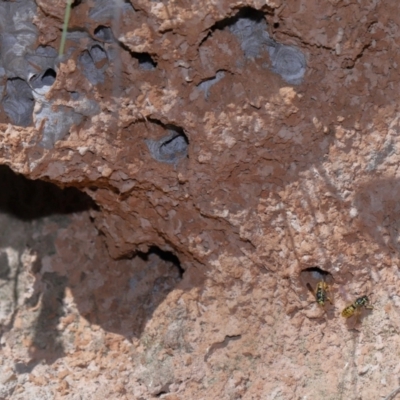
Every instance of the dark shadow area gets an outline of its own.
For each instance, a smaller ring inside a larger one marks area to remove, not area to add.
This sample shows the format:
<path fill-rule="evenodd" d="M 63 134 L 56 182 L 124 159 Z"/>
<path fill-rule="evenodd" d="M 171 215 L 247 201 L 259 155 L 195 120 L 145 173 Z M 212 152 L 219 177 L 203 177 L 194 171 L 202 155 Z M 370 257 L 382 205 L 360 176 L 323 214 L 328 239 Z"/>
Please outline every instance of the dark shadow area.
<path fill-rule="evenodd" d="M 58 338 L 59 334 L 57 327 L 60 319 L 64 314 L 63 307 L 63 301 L 65 293 L 65 289 L 68 279 L 67 277 L 61 276 L 55 273 L 43 273 L 42 280 L 45 284 L 45 288 L 40 299 L 41 303 L 41 310 L 36 322 L 35 333 L 30 353 L 32 360 L 45 360 L 47 364 L 52 364 L 56 359 L 64 355 L 64 349 Z"/>
<path fill-rule="evenodd" d="M 9 263 L 8 256 L 3 252 L 0 262 L 0 266 L 4 274 L 1 279 L 2 281 L 0 284 L 0 291 L 4 292 L 9 289 L 12 299 L 12 311 L 8 323 L 0 324 L 0 340 L 3 334 L 3 333 L 9 330 L 13 327 L 18 310 L 18 304 L 19 296 L 18 285 L 22 268 L 22 263 L 19 261 L 16 267 L 13 272 Z M 4 300 L 3 295 L 1 300 Z"/>
<path fill-rule="evenodd" d="M 358 219 L 361 230 L 367 233 L 377 243 L 383 248 L 388 249 L 393 252 L 400 252 L 400 179 L 376 179 L 368 182 L 357 189 L 357 193 L 354 204 L 358 212 Z"/>
<path fill-rule="evenodd" d="M 40 287 L 27 302 L 27 306 L 40 307 L 40 311 L 32 330 L 33 334 L 32 345 L 30 351 L 32 359 L 28 364 L 16 364 L 17 372 L 29 371 L 40 362 L 52 363 L 65 353 L 59 340 L 58 324 L 63 312 L 63 303 L 64 293 L 68 278 L 54 273 L 48 273 L 40 274 L 42 257 L 54 254 L 56 233 L 58 228 L 64 228 L 69 225 L 67 214 L 85 211 L 97 207 L 91 198 L 75 188 L 61 189 L 53 184 L 39 180 L 35 181 L 27 179 L 22 175 L 14 173 L 9 167 L 2 165 L 0 169 L 0 213 L 2 228 L 0 235 L 0 288 L 2 292 L 1 301 L 5 301 L 10 309 L 9 315 L 0 327 L 0 336 L 12 329 L 20 306 L 21 273 L 25 272 L 21 255 L 28 249 L 38 256 L 34 265 L 31 266 L 31 271 L 41 283 Z M 11 264 L 6 248 L 11 248 L 17 259 L 13 259 Z M 45 224 L 56 225 L 52 232 L 44 228 Z"/>
<path fill-rule="evenodd" d="M 138 61 L 140 69 L 145 70 L 154 70 L 157 66 L 157 62 L 153 59 L 149 53 L 131 53 L 132 57 L 136 58 Z"/>
<path fill-rule="evenodd" d="M 129 339 L 140 336 L 146 324 L 151 318 L 157 307 L 178 284 L 182 280 L 183 270 L 177 256 L 170 252 L 161 250 L 157 247 L 151 247 L 147 253 L 137 253 L 131 258 L 97 264 L 94 263 L 84 270 L 76 280 L 70 278 L 69 285 L 73 293 L 77 306 L 81 314 L 91 323 L 99 325 L 107 331 L 123 335 Z"/>
<path fill-rule="evenodd" d="M 141 258 L 142 260 L 147 261 L 149 260 L 149 256 L 153 254 L 157 255 L 161 260 L 172 263 L 173 265 L 177 267 L 179 272 L 180 278 L 184 277 L 183 276 L 184 270 L 181 266 L 179 259 L 174 253 L 168 251 L 164 251 L 159 248 L 155 246 L 151 246 L 148 252 L 147 253 L 137 252 L 137 256 Z"/>
<path fill-rule="evenodd" d="M 82 3 L 82 0 L 74 0 L 71 5 L 71 8 L 75 8 L 76 7 Z"/>
<path fill-rule="evenodd" d="M 57 328 L 61 318 L 64 314 L 63 305 L 63 301 L 65 293 L 65 289 L 68 279 L 67 277 L 61 276 L 55 273 L 44 273 L 42 277 L 42 281 L 45 287 L 39 298 L 40 312 L 35 324 L 34 331 L 34 336 L 29 351 L 31 359 L 28 363 L 17 363 L 16 368 L 17 372 L 22 373 L 30 372 L 38 364 L 44 361 L 48 364 L 53 364 L 59 358 L 64 356 L 64 348 L 59 338 L 60 334 Z"/>
<path fill-rule="evenodd" d="M 10 214 L 19 219 L 27 221 L 55 214 L 66 214 L 88 210 L 97 207 L 92 199 L 84 193 L 73 187 L 62 189 L 51 183 L 38 180 L 36 181 L 30 180 L 19 174 L 14 173 L 8 166 L 0 166 L 0 212 Z"/>
<path fill-rule="evenodd" d="M 399 255 L 400 251 L 400 178 L 381 178 L 379 179 L 373 179 L 357 187 L 354 201 L 354 205 L 357 211 L 356 223 L 361 234 L 367 234 L 379 247 L 383 254 L 387 254 L 390 259 L 393 259 L 393 254 Z M 360 321 L 371 313 L 370 309 L 361 308 L 359 315 L 349 318 L 347 326 L 351 329 L 355 329 L 360 325 Z M 379 275 L 382 268 L 388 267 L 388 263 L 382 263 L 377 260 L 370 261 L 366 255 L 362 255 L 366 263 L 371 265 L 370 269 Z M 372 284 L 366 293 L 352 293 L 352 296 L 363 296 L 372 294 L 371 305 L 377 300 L 373 294 L 374 289 Z M 389 299 L 393 299 L 397 296 L 396 292 L 388 287 Z M 378 164 L 382 161 L 378 152 L 373 164 Z M 389 153 L 388 149 L 383 149 L 383 154 Z M 396 287 L 396 282 L 393 280 L 392 287 Z M 347 240 L 354 240 L 352 236 Z"/>
<path fill-rule="evenodd" d="M 0 253 L 0 280 L 8 280 L 10 276 L 10 272 L 11 272 L 8 260 L 7 254 L 5 253 Z M 1 289 L 1 285 L 0 287 Z"/>

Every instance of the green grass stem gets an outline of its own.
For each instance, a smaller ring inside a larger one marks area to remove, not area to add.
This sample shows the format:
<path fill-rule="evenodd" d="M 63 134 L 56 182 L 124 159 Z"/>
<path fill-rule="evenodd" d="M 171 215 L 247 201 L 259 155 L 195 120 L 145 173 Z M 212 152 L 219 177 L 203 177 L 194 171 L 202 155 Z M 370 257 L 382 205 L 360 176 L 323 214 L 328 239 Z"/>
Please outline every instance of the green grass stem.
<path fill-rule="evenodd" d="M 68 27 L 72 3 L 73 0 L 67 0 L 67 4 L 66 6 L 64 20 L 62 34 L 60 46 L 59 51 L 59 56 L 62 56 L 64 53 L 66 38 Z"/>

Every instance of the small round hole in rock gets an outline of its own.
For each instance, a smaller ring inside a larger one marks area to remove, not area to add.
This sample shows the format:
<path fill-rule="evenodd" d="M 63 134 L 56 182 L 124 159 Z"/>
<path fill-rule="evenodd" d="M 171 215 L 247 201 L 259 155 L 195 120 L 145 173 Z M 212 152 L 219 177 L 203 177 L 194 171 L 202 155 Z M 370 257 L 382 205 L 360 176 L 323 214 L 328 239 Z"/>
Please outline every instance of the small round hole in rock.
<path fill-rule="evenodd" d="M 147 260 L 150 254 L 154 254 L 158 256 L 161 260 L 168 262 L 170 262 L 178 269 L 180 278 L 182 278 L 184 271 L 184 270 L 181 266 L 180 260 L 179 259 L 175 254 L 169 251 L 165 251 L 156 246 L 152 246 L 148 249 L 150 250 L 146 253 L 138 253 L 138 256 L 142 258 L 143 259 Z"/>
<path fill-rule="evenodd" d="M 173 126 L 166 126 L 169 132 L 169 134 L 165 136 L 158 140 L 146 139 L 146 143 L 151 154 L 153 158 L 160 162 L 168 163 L 172 164 L 176 164 L 182 159 L 186 158 L 188 155 L 188 150 L 189 142 L 188 138 L 181 128 Z"/>
<path fill-rule="evenodd" d="M 94 31 L 94 36 L 98 39 L 105 42 L 113 42 L 114 40 L 114 36 L 112 31 L 111 28 L 106 26 L 100 25 Z"/>
<path fill-rule="evenodd" d="M 57 75 L 54 69 L 50 68 L 49 68 L 42 74 L 38 75 L 34 75 L 30 80 L 31 87 L 34 89 L 39 89 L 45 86 L 52 86 L 56 79 Z"/>
<path fill-rule="evenodd" d="M 145 53 L 135 53 L 134 57 L 138 59 L 140 69 L 145 70 L 152 70 L 156 68 L 157 64 L 150 55 L 151 54 Z"/>
<path fill-rule="evenodd" d="M 45 85 L 50 86 L 55 82 L 57 75 L 54 69 L 48 68 L 42 76 L 42 83 Z"/>
<path fill-rule="evenodd" d="M 301 271 L 300 276 L 300 280 L 303 286 L 309 290 L 313 292 L 319 282 L 324 282 L 331 286 L 334 282 L 332 274 L 324 270 L 317 266 L 313 266 L 315 267 L 310 267 L 305 269 Z"/>

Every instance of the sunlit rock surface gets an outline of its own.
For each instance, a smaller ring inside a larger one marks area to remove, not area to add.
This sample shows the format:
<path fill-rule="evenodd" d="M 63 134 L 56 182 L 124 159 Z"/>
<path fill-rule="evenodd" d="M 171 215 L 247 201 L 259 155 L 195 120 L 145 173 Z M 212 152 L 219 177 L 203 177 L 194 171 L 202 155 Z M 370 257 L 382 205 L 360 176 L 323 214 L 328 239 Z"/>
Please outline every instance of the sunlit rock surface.
<path fill-rule="evenodd" d="M 72 10 L 64 56 L 52 58 L 38 47 L 59 49 L 65 1 L 1 2 L 2 7 L 23 7 L 28 10 L 17 22 L 0 20 L 4 44 L 25 43 L 23 50 L 3 52 L 0 58 L 0 162 L 39 184 L 38 188 L 13 190 L 21 184 L 8 175 L 1 179 L 0 306 L 1 338 L 0 399 L 281 399 L 353 399 L 374 400 L 388 396 L 398 387 L 398 358 L 400 225 L 399 116 L 397 101 L 400 90 L 398 44 L 400 17 L 396 3 L 303 2 L 259 1 L 75 1 Z M 319 307 L 312 292 L 318 282 L 307 282 L 303 276 L 316 266 L 328 274 L 332 303 Z M 363 294 L 369 296 L 374 307 L 346 320 L 339 313 Z M 61 187 L 75 187 L 88 196 L 64 195 L 41 188 L 42 180 Z M 58 206 L 41 209 L 45 203 Z"/>

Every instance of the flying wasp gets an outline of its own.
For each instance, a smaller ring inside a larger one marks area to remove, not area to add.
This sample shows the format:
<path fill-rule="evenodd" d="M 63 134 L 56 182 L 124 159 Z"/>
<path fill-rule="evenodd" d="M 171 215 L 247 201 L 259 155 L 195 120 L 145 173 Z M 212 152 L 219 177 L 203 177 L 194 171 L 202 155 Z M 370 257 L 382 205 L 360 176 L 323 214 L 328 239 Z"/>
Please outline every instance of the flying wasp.
<path fill-rule="evenodd" d="M 361 310 L 361 308 L 369 309 L 373 309 L 374 308 L 371 303 L 369 298 L 366 294 L 364 296 L 357 298 L 354 303 L 348 306 L 342 311 L 341 315 L 346 318 L 350 318 L 351 316 L 359 314 Z"/>

